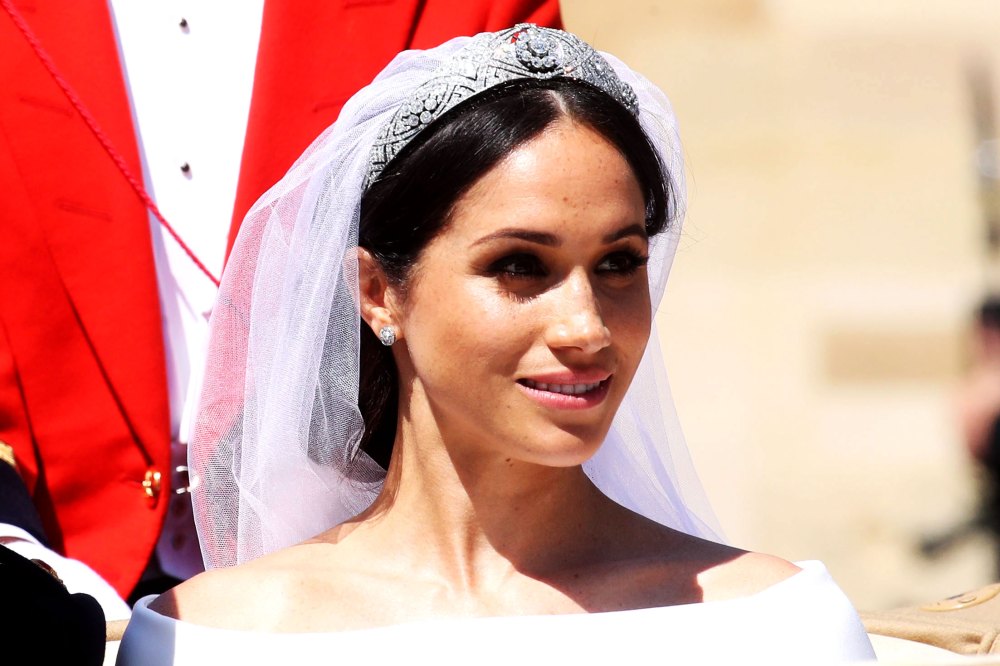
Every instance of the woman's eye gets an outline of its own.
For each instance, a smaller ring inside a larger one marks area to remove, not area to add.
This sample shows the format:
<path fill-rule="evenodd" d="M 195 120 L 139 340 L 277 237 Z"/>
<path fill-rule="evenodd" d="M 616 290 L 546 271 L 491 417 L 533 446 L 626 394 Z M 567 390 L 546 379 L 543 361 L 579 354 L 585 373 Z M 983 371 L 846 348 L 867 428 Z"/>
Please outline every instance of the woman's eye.
<path fill-rule="evenodd" d="M 599 263 L 596 269 L 598 273 L 607 273 L 615 275 L 626 276 L 630 275 L 648 263 L 649 257 L 644 255 L 640 255 L 631 251 L 620 251 L 608 255 Z"/>
<path fill-rule="evenodd" d="M 493 263 L 490 267 L 490 272 L 501 276 L 517 278 L 538 277 L 546 275 L 545 269 L 540 260 L 535 256 L 527 254 L 516 254 L 507 256 Z"/>

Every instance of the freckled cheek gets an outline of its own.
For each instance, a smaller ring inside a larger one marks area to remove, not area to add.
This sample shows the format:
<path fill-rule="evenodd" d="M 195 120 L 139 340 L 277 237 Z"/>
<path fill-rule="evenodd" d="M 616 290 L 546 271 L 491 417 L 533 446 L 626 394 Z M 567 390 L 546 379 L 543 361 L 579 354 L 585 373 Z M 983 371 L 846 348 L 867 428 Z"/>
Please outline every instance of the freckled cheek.
<path fill-rule="evenodd" d="M 531 336 L 534 329 L 534 319 L 531 315 L 532 308 L 524 303 L 520 303 L 499 295 L 488 289 L 472 289 L 467 302 L 467 326 L 462 335 L 470 339 L 470 344 L 482 349 L 492 357 L 488 361 L 490 365 L 514 366 L 518 363 L 517 352 L 523 350 Z"/>
<path fill-rule="evenodd" d="M 614 294 L 604 298 L 601 304 L 601 312 L 606 325 L 614 332 L 629 337 L 648 337 L 652 321 L 651 305 L 647 290 L 636 290 Z"/>
<path fill-rule="evenodd" d="M 602 306 L 602 316 L 605 324 L 611 333 L 613 342 L 624 359 L 628 359 L 633 365 L 637 365 L 646 347 L 650 334 L 652 319 L 648 295 L 641 294 L 634 297 L 621 297 Z"/>
<path fill-rule="evenodd" d="M 434 286 L 426 292 L 436 297 L 421 299 L 420 307 L 413 310 L 407 326 L 411 329 L 411 353 L 418 369 L 444 375 L 460 374 L 470 376 L 478 373 L 491 371 L 505 375 L 517 368 L 524 350 L 531 345 L 524 341 L 529 338 L 533 320 L 524 304 L 513 303 L 492 291 L 468 285 L 459 286 L 452 284 Z"/>

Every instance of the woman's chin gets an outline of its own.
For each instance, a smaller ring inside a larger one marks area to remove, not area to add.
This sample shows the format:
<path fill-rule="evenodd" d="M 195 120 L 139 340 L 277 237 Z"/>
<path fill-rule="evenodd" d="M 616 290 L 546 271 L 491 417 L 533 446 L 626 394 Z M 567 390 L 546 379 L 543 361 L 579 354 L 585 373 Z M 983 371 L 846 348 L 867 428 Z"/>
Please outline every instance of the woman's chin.
<path fill-rule="evenodd" d="M 548 436 L 541 442 L 525 457 L 527 462 L 549 467 L 575 467 L 583 464 L 592 458 L 597 452 L 607 434 L 607 429 L 602 429 L 598 436 L 592 432 L 584 436 L 558 428 L 554 433 Z"/>

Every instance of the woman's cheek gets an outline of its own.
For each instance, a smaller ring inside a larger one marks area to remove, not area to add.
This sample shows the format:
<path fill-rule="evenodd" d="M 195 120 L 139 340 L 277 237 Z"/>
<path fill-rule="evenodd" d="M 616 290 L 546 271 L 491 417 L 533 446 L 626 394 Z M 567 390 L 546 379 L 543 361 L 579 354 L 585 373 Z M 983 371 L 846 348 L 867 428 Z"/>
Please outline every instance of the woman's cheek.
<path fill-rule="evenodd" d="M 606 324 L 611 331 L 613 335 L 619 334 L 631 338 L 636 336 L 647 338 L 651 330 L 652 320 L 651 303 L 647 289 L 644 284 L 640 287 L 606 295 L 602 300 L 602 313 Z"/>

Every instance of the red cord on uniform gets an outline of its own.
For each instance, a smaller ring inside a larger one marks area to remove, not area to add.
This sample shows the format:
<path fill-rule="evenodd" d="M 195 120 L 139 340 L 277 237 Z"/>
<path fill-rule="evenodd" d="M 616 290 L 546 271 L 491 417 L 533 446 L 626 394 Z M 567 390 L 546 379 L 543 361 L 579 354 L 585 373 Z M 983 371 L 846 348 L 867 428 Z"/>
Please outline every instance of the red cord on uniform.
<path fill-rule="evenodd" d="M 38 58 L 96 138 L 148 210 L 167 231 L 179 246 L 217 288 L 221 282 L 203 263 L 188 246 L 161 213 L 156 205 L 141 183 L 132 173 L 121 154 L 115 148 L 69 84 L 59 73 L 54 63 L 30 28 L 13 6 L 10 0 L 0 0 L 0 5 L 8 14 L 15 25 L 19 29 Z"/>

